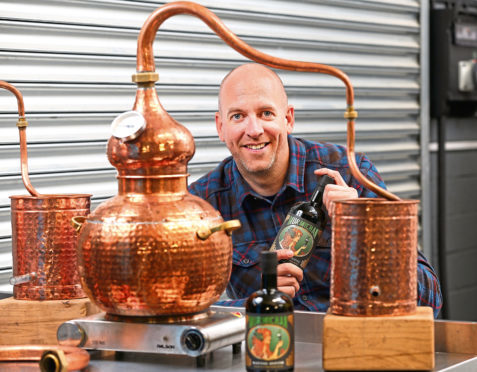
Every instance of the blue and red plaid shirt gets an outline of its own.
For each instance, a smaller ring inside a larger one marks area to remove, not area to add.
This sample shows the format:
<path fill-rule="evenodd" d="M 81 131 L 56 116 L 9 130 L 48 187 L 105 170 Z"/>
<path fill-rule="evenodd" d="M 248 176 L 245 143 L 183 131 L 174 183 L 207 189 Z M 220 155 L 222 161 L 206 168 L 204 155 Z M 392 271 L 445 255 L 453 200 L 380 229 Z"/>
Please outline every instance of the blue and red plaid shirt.
<path fill-rule="evenodd" d="M 321 168 L 328 168 L 339 172 L 347 184 L 357 190 L 359 197 L 378 197 L 375 193 L 363 187 L 351 174 L 344 147 L 329 143 L 317 143 L 289 136 L 288 140 L 290 151 L 288 174 L 285 183 L 272 200 L 256 193 L 242 177 L 232 157 L 226 158 L 213 170 L 189 186 L 190 192 L 206 200 L 220 212 L 225 220 L 240 219 L 242 227 L 232 234 L 233 244 L 233 266 L 230 280 L 227 287 L 227 294 L 231 300 L 220 301 L 217 305 L 244 306 L 246 299 L 255 291 L 261 288 L 261 272 L 259 262 L 260 251 L 269 249 L 291 206 L 297 202 L 309 200 L 316 186 L 319 178 L 314 174 L 314 170 Z M 318 244 L 304 271 L 304 276 L 299 290 L 293 300 L 295 309 L 325 312 L 329 306 L 330 282 L 330 266 L 331 224 L 328 216 L 328 221 Z M 433 307 L 435 317 L 438 314 L 442 300 L 437 276 L 423 255 L 419 253 L 418 262 L 418 304 Z M 366 156 L 357 154 L 356 161 L 362 173 L 375 183 L 384 188 L 385 184 L 374 166 Z"/>

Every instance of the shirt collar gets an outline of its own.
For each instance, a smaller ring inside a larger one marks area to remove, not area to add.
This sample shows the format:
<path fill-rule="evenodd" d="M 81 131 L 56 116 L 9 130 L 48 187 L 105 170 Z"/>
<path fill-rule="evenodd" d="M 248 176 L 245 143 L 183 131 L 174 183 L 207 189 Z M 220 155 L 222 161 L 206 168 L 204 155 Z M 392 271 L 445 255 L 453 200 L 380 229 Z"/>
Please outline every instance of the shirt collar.
<path fill-rule="evenodd" d="M 306 149 L 304 144 L 290 135 L 288 135 L 289 155 L 289 165 L 287 174 L 284 185 L 278 193 L 282 193 L 288 186 L 300 192 L 304 192 L 305 165 L 306 157 Z M 240 206 L 245 198 L 250 195 L 256 197 L 262 197 L 255 192 L 241 175 L 236 164 L 235 160 L 233 160 L 232 171 L 232 187 L 238 196 L 237 201 Z"/>
<path fill-rule="evenodd" d="M 241 205 L 244 200 L 248 195 L 259 196 L 251 187 L 246 181 L 240 173 L 234 158 L 232 166 L 232 172 L 233 178 L 232 183 L 232 187 L 237 196 L 237 205 Z"/>

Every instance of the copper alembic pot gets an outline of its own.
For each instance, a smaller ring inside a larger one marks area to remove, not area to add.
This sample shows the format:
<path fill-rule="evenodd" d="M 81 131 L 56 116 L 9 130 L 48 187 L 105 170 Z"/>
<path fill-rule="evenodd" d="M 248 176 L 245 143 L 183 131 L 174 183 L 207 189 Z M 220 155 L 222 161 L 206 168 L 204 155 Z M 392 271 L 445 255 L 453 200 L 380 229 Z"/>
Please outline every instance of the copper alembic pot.
<path fill-rule="evenodd" d="M 194 141 L 190 132 L 170 116 L 160 104 L 154 84 L 158 78 L 154 70 L 152 43 L 156 31 L 148 20 L 141 32 L 138 50 L 138 73 L 133 76 L 133 81 L 138 85 L 134 109 L 117 117 L 112 124 L 113 135 L 108 142 L 107 156 L 112 165 L 117 168 L 118 194 L 100 205 L 85 219 L 73 219 L 79 228 L 79 266 L 83 286 L 89 297 L 103 310 L 111 316 L 162 317 L 176 319 L 199 313 L 219 299 L 229 280 L 232 264 L 232 249 L 231 232 L 241 226 L 238 220 L 224 222 L 219 212 L 203 200 L 189 193 L 187 189 L 187 165 L 195 151 Z M 144 55 L 151 58 L 152 65 L 145 68 L 139 65 Z M 149 37 L 147 51 L 140 40 L 145 35 Z"/>
<path fill-rule="evenodd" d="M 213 12 L 195 3 L 181 1 L 167 4 L 154 11 L 145 22 L 138 39 L 137 72 L 132 78 L 138 87 L 133 111 L 122 114 L 113 123 L 113 133 L 108 146 L 108 158 L 118 171 L 118 195 L 102 204 L 84 220 L 76 219 L 80 231 L 79 248 L 79 265 L 83 286 L 89 296 L 97 305 L 110 314 L 130 316 L 152 316 L 193 314 L 205 309 L 219 297 L 229 278 L 231 267 L 231 248 L 230 232 L 239 226 L 238 221 L 223 222 L 221 216 L 208 203 L 186 192 L 187 164 L 194 152 L 194 143 L 191 134 L 171 117 L 160 104 L 154 85 L 157 80 L 152 46 L 158 29 L 165 20 L 177 14 L 195 15 L 202 20 L 230 46 L 248 58 L 274 68 L 330 74 L 342 80 L 346 87 L 347 108 L 345 116 L 348 122 L 348 155 L 353 175 L 367 187 L 389 200 L 348 201 L 346 205 L 366 206 L 362 208 L 339 209 L 345 214 L 339 238 L 334 233 L 334 241 L 342 239 L 343 244 L 334 244 L 333 260 L 339 262 L 340 258 L 353 261 L 341 271 L 334 264 L 335 288 L 332 294 L 332 311 L 342 313 L 341 301 L 356 301 L 356 295 L 363 296 L 360 301 L 372 300 L 378 305 L 382 297 L 400 304 L 401 298 L 393 295 L 394 289 L 380 281 L 385 270 L 369 270 L 374 265 L 380 267 L 379 258 L 394 259 L 399 255 L 400 270 L 391 269 L 405 282 L 392 279 L 389 283 L 406 286 L 406 291 L 395 291 L 406 296 L 405 303 L 415 299 L 415 239 L 400 241 L 401 235 L 395 232 L 395 228 L 403 228 L 403 224 L 394 225 L 392 218 L 378 216 L 375 207 L 393 205 L 392 211 L 399 209 L 399 198 L 367 180 L 359 171 L 354 160 L 354 120 L 358 116 L 353 106 L 354 98 L 353 88 L 347 76 L 336 68 L 316 63 L 293 61 L 270 56 L 251 47 L 230 31 Z M 362 283 L 367 288 L 345 287 L 346 277 L 356 278 L 356 274 L 373 276 Z M 401 219 L 410 222 L 408 235 L 413 237 L 416 231 L 414 214 Z M 362 217 L 358 224 L 364 229 L 356 230 L 354 224 L 347 222 L 347 217 Z M 383 225 L 368 225 L 368 222 L 377 218 L 386 225 L 384 234 L 380 229 Z M 408 202 L 404 202 L 404 214 L 408 213 Z M 405 311 L 411 311 L 412 306 L 406 305 Z M 347 307 L 353 311 L 355 305 Z M 335 278 L 340 275 L 341 283 Z"/>
<path fill-rule="evenodd" d="M 25 118 L 23 98 L 19 90 L 7 82 L 0 81 L 0 87 L 8 90 L 16 96 L 18 104 L 19 119 L 17 125 L 19 129 L 21 156 L 21 171 L 23 183 L 31 195 L 21 195 L 11 196 L 12 247 L 13 261 L 13 276 L 9 282 L 14 285 L 13 292 L 14 298 L 20 300 L 56 300 L 80 298 L 86 297 L 82 289 L 77 269 L 76 249 L 77 245 L 77 233 L 70 224 L 71 218 L 78 215 L 88 215 L 90 208 L 90 195 L 84 194 L 39 194 L 31 184 L 28 173 L 28 160 L 26 138 L 26 128 L 28 124 Z"/>

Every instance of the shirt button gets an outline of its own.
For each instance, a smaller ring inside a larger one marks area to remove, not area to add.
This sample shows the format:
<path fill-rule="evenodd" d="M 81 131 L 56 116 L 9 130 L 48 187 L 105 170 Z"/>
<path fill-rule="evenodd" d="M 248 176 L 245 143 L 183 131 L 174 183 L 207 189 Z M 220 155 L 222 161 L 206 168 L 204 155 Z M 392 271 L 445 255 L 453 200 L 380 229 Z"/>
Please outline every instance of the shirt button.
<path fill-rule="evenodd" d="M 245 264 L 249 264 L 250 260 L 246 258 L 241 261 Z"/>
<path fill-rule="evenodd" d="M 308 300 L 308 296 L 304 295 L 301 296 L 303 297 L 301 297 L 303 301 L 307 301 Z"/>

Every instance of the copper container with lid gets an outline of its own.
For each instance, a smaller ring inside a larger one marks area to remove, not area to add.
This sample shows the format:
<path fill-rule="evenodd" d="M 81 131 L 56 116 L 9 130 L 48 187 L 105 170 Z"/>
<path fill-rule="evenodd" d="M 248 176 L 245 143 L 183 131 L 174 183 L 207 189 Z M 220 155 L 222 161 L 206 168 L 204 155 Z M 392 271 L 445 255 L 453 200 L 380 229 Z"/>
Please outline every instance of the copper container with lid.
<path fill-rule="evenodd" d="M 348 125 L 348 156 L 352 173 L 364 186 L 391 201 L 399 201 L 398 197 L 369 181 L 360 173 L 355 161 L 354 146 L 354 122 L 357 116 L 354 106 L 354 92 L 349 78 L 340 69 L 316 63 L 287 60 L 271 56 L 254 49 L 229 30 L 216 15 L 201 5 L 183 0 L 164 5 L 153 12 L 142 27 L 138 40 L 137 61 L 137 73 L 132 76 L 138 87 L 133 111 L 122 114 L 113 123 L 113 134 L 108 144 L 108 158 L 118 171 L 118 195 L 102 204 L 87 218 L 73 220 L 79 231 L 79 266 L 83 285 L 89 297 L 101 308 L 113 316 L 179 316 L 201 312 L 218 299 L 230 276 L 232 247 L 229 233 L 240 226 L 238 221 L 223 222 L 219 214 L 207 203 L 186 192 L 187 164 L 194 153 L 194 141 L 188 130 L 174 120 L 161 106 L 154 85 L 158 78 L 155 68 L 153 45 L 158 29 L 165 20 L 177 14 L 189 14 L 199 18 L 230 46 L 251 60 L 278 69 L 323 73 L 338 77 L 345 85 L 347 106 L 345 114 Z M 348 255 L 349 244 L 334 250 L 334 255 Z M 334 290 L 334 297 L 341 297 L 339 291 Z M 348 213 L 362 213 L 351 209 Z M 415 274 L 409 266 L 409 275 Z M 342 275 L 355 275 L 349 272 Z"/>
<path fill-rule="evenodd" d="M 0 87 L 11 92 L 17 97 L 19 117 L 17 124 L 19 129 L 21 160 L 21 171 L 23 183 L 31 195 L 18 195 L 10 196 L 11 204 L 13 275 L 9 282 L 14 285 L 13 292 L 14 298 L 20 300 L 56 300 L 80 298 L 87 297 L 82 289 L 77 268 L 76 250 L 78 238 L 76 232 L 70 223 L 72 217 L 80 215 L 86 216 L 90 210 L 90 194 L 39 194 L 31 184 L 28 173 L 28 159 L 26 139 L 26 128 L 28 124 L 25 116 L 23 98 L 21 92 L 12 85 L 0 80 Z"/>

